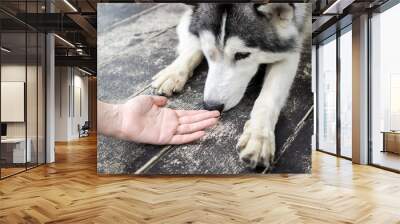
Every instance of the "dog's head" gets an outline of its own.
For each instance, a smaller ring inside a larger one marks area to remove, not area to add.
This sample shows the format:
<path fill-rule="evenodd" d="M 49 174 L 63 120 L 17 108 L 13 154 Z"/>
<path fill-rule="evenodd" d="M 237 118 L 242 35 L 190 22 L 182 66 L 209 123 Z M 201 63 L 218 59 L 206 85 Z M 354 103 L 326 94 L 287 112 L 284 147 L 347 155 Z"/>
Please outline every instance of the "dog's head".
<path fill-rule="evenodd" d="M 284 59 L 286 54 L 299 50 L 299 37 L 305 27 L 304 22 L 307 11 L 307 4 L 293 4 L 268 3 L 264 4 L 194 4 L 190 27 L 190 31 L 199 37 L 202 49 L 208 63 L 209 69 L 204 91 L 204 101 L 206 109 L 218 109 L 226 111 L 237 105 L 242 98 L 250 81 L 256 73 L 260 64 L 271 63 Z"/>

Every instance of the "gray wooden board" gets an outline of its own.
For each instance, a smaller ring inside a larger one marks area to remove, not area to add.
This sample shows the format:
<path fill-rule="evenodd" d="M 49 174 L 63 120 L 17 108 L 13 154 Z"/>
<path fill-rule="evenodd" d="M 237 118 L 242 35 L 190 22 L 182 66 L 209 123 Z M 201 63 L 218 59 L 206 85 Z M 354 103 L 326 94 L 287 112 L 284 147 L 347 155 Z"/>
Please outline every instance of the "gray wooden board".
<path fill-rule="evenodd" d="M 115 103 L 124 101 L 150 83 L 152 76 L 172 62 L 175 57 L 175 47 L 178 43 L 175 28 L 179 18 L 178 9 L 185 10 L 181 4 L 176 7 L 164 4 L 162 8 L 153 6 L 155 9 L 141 15 L 140 19 L 136 18 L 133 23 L 125 22 L 108 32 L 98 33 L 98 99 L 102 101 Z M 104 10 L 107 6 L 112 8 L 116 5 L 121 4 L 99 4 L 100 9 L 99 14 L 103 11 L 109 11 L 114 12 L 113 10 Z M 98 21 L 98 27 L 104 27 L 102 23 L 106 23 L 106 19 Z M 124 9 L 135 7 L 135 4 L 125 4 Z M 122 7 L 115 7 L 115 15 L 119 15 L 118 10 Z M 128 18 L 134 17 L 134 15 L 127 14 Z M 144 11 L 150 9 L 142 7 Z M 174 17 L 171 19 L 162 19 L 165 18 Z M 143 11 L 136 11 L 137 14 Z M 158 13 L 161 17 L 156 17 Z M 137 21 L 139 25 L 135 24 Z"/>
<path fill-rule="evenodd" d="M 98 64 L 98 99 L 106 102 L 121 103 L 138 94 L 152 94 L 152 89 L 146 88 L 151 82 L 151 77 L 175 59 L 175 47 L 177 43 L 177 37 L 174 28 L 184 8 L 180 5 L 151 5 L 151 7 L 140 5 L 136 8 L 135 4 L 127 4 L 123 7 L 112 4 L 100 4 L 101 9 L 99 13 L 116 14 L 99 17 L 98 26 L 103 30 L 111 29 L 104 26 L 111 26 L 114 33 L 104 32 L 99 33 L 98 40 L 99 59 Z M 239 161 L 238 152 L 235 146 L 259 92 L 265 69 L 261 68 L 258 75 L 249 86 L 245 96 L 235 108 L 223 114 L 217 126 L 209 130 L 203 139 L 193 143 L 177 146 L 173 146 L 165 150 L 164 146 L 156 146 L 132 143 L 102 136 L 98 137 L 98 172 L 104 174 L 132 174 L 142 168 L 142 174 L 236 174 L 259 173 L 262 169 L 252 170 L 248 169 Z M 289 98 L 280 115 L 276 130 L 277 155 L 283 154 L 270 172 L 301 173 L 310 172 L 311 162 L 311 150 L 312 116 L 308 117 L 304 126 L 292 144 L 288 147 L 284 153 L 280 152 L 282 146 L 293 132 L 296 126 L 312 105 L 310 66 L 310 53 L 308 45 L 302 56 L 302 62 L 291 90 Z M 207 64 L 204 60 L 201 65 L 195 70 L 194 75 L 188 82 L 183 91 L 170 97 L 168 106 L 174 108 L 196 109 L 202 107 L 203 92 L 204 84 L 207 73 Z M 161 152 L 163 148 L 165 153 L 143 169 L 146 163 Z M 124 21 L 117 23 L 115 18 Z M 121 39 L 123 43 L 114 43 Z"/>
<path fill-rule="evenodd" d="M 99 22 L 97 32 L 99 33 L 110 32 L 115 26 L 119 24 L 124 20 L 138 14 L 153 7 L 158 4 L 152 3 L 144 3 L 146 4 L 137 3 L 134 7 L 128 6 L 128 8 L 126 4 L 112 3 L 97 3 L 97 11 L 98 13 L 97 18 Z"/>
<path fill-rule="evenodd" d="M 259 172 L 260 170 L 253 171 L 243 166 L 238 157 L 238 151 L 235 146 L 243 128 L 244 122 L 248 119 L 254 101 L 258 95 L 260 89 L 260 79 L 253 80 L 259 82 L 249 87 L 245 96 L 235 108 L 223 114 L 218 125 L 209 131 L 208 136 L 201 141 L 196 143 L 180 146 L 175 146 L 145 173 L 152 174 L 239 174 Z M 281 154 L 280 150 L 282 146 L 293 132 L 296 126 L 305 115 L 312 105 L 312 95 L 310 89 L 310 79 L 298 76 L 295 81 L 292 87 L 290 96 L 286 105 L 283 109 L 276 127 L 276 133 L 277 155 Z M 310 171 L 310 152 L 312 127 L 308 129 L 303 129 L 296 139 L 306 139 L 301 142 L 297 141 L 288 148 L 279 160 L 284 160 L 295 161 L 299 164 L 304 165 L 288 166 L 295 162 L 283 163 L 279 162 L 272 172 L 279 172 L 302 173 Z M 184 92 L 173 98 L 173 100 L 177 99 L 181 102 L 197 105 L 201 104 L 202 95 L 191 94 L 193 91 L 202 93 L 205 77 L 203 77 L 199 83 L 198 80 L 191 82 Z M 196 75 L 205 76 L 208 69 L 200 67 L 201 73 Z M 295 151 L 296 155 L 292 155 Z"/>
<path fill-rule="evenodd" d="M 286 150 L 282 156 L 277 162 L 276 166 L 269 172 L 274 173 L 310 173 L 311 171 L 311 137 L 313 130 L 313 116 L 310 116 L 306 121 L 305 125 L 302 129 L 301 133 L 297 136 L 291 146 Z"/>
<path fill-rule="evenodd" d="M 162 147 L 151 145 L 137 144 L 130 142 L 116 139 L 100 135 L 98 136 L 97 155 L 97 169 L 98 173 L 107 174 L 128 174 L 133 173 L 137 170 L 160 151 Z"/>

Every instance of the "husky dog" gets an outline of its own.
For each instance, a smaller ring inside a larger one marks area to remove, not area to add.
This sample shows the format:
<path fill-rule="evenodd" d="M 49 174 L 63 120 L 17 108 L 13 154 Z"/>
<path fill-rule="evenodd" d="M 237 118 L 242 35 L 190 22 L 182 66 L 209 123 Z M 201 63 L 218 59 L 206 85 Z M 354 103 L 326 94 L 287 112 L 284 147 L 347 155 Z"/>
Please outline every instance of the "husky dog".
<path fill-rule="evenodd" d="M 152 86 L 157 93 L 169 96 L 174 92 L 180 92 L 205 55 L 209 68 L 204 91 L 204 109 L 226 111 L 237 105 L 244 95 L 246 88 L 261 64 L 269 64 L 263 83 L 262 89 L 253 107 L 252 111 L 237 145 L 240 150 L 240 159 L 250 167 L 263 166 L 268 168 L 273 160 L 275 149 L 275 139 L 274 130 L 281 110 L 284 105 L 296 73 L 304 40 L 311 30 L 311 14 L 310 5 L 306 3 L 293 4 L 289 3 L 275 3 L 255 4 L 251 3 L 233 4 L 205 4 L 200 3 L 191 5 L 189 10 L 183 15 L 177 28 L 179 40 L 178 55 L 174 62 L 154 76 Z"/>

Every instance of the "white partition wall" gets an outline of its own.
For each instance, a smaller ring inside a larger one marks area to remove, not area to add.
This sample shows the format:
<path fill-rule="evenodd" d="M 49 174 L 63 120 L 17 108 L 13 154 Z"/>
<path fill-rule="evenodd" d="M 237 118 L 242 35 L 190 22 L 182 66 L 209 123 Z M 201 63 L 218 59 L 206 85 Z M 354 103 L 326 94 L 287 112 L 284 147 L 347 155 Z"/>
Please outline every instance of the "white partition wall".
<path fill-rule="evenodd" d="M 79 137 L 78 126 L 82 126 L 88 119 L 88 76 L 75 67 L 68 67 L 60 66 L 55 69 L 56 74 L 55 79 L 55 141 L 68 141 L 80 138 Z"/>
<path fill-rule="evenodd" d="M 1 81 L 1 108 L 5 108 L 1 112 L 1 122 L 24 122 L 24 112 L 25 90 L 25 82 L 17 81 L 13 82 Z"/>

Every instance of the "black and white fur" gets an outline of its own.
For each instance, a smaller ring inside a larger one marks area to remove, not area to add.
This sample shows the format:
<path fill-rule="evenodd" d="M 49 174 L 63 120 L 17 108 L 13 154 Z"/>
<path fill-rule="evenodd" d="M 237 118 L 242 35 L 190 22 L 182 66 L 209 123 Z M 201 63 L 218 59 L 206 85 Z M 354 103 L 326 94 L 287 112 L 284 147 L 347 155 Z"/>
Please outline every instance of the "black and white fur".
<path fill-rule="evenodd" d="M 158 94 L 170 95 L 174 92 L 178 92 L 182 90 L 186 82 L 192 75 L 194 70 L 202 60 L 204 55 L 207 60 L 209 69 L 204 90 L 204 100 L 205 108 L 212 109 L 228 110 L 237 105 L 242 98 L 250 81 L 256 73 L 260 64 L 270 64 L 260 94 L 255 102 L 249 119 L 245 124 L 243 133 L 238 142 L 241 160 L 254 169 L 258 165 L 268 167 L 273 159 L 275 151 L 275 138 L 274 131 L 280 111 L 284 105 L 296 73 L 305 36 L 309 35 L 311 23 L 310 16 L 311 12 L 309 4 L 273 3 L 257 4 L 243 3 L 241 4 L 194 4 L 182 17 L 177 29 L 179 39 L 178 56 L 174 62 L 154 76 L 152 85 Z"/>

